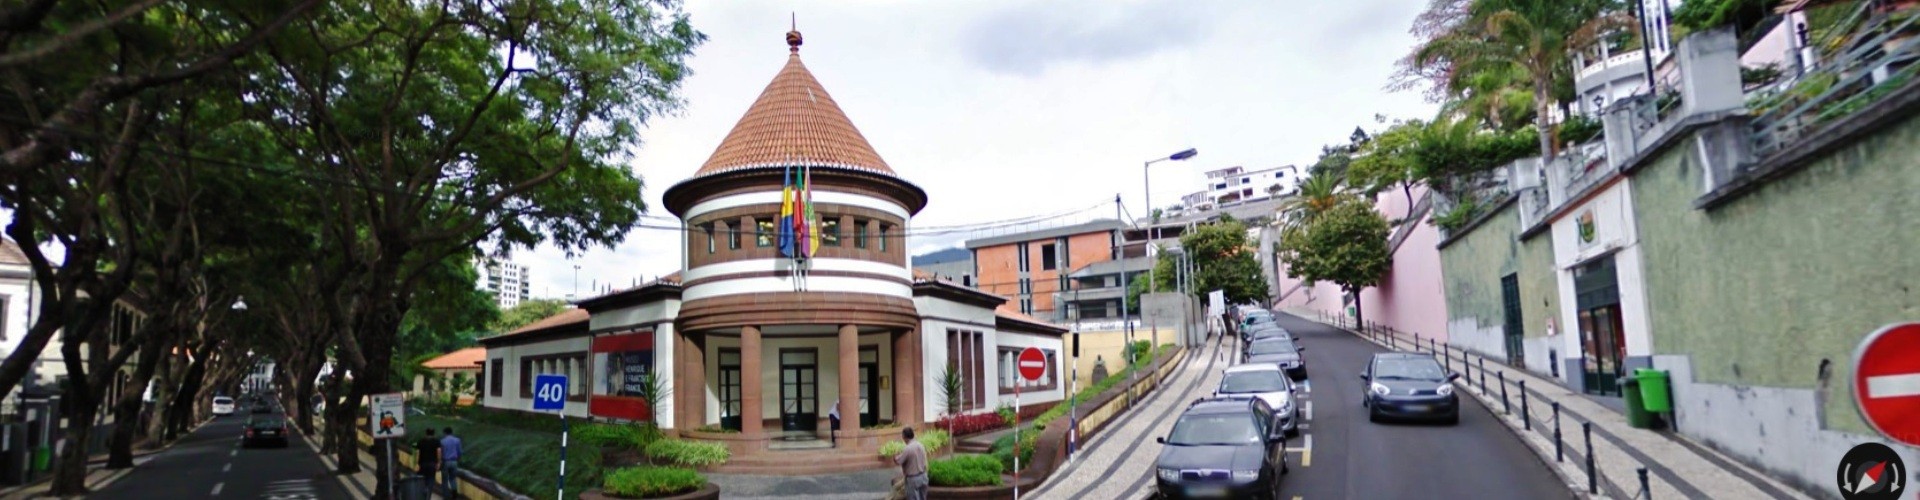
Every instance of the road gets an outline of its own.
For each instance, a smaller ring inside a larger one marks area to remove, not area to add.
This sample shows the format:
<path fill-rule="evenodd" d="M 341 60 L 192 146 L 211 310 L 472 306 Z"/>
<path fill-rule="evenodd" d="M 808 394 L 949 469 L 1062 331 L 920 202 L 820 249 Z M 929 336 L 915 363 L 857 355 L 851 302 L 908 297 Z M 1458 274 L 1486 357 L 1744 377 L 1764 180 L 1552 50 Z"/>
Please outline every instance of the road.
<path fill-rule="evenodd" d="M 1293 472 L 1285 478 L 1281 497 L 1298 500 L 1362 498 L 1375 499 L 1424 498 L 1525 499 L 1572 498 L 1567 486 L 1485 408 L 1464 397 L 1458 426 L 1369 423 L 1361 405 L 1362 385 L 1358 375 L 1370 355 L 1385 349 L 1330 327 L 1280 313 L 1277 321 L 1300 337 L 1309 371 L 1303 395 L 1304 425 L 1300 436 L 1289 440 L 1287 456 Z M 1035 498 L 1145 498 L 1151 493 L 1152 467 L 1160 447 L 1152 438 L 1165 435 L 1188 402 L 1211 393 L 1236 346 L 1208 346 L 1186 362 L 1164 388 L 1151 396 L 1146 404 L 1109 425 L 1109 429 L 1088 443 L 1078 457 L 1032 493 Z"/>
<path fill-rule="evenodd" d="M 293 500 L 344 500 L 350 498 L 314 453 L 296 440 L 287 448 L 240 448 L 240 438 L 247 415 L 242 414 L 217 419 L 205 425 L 169 449 L 153 456 L 124 477 L 93 493 L 89 498 L 114 499 L 209 498 Z"/>

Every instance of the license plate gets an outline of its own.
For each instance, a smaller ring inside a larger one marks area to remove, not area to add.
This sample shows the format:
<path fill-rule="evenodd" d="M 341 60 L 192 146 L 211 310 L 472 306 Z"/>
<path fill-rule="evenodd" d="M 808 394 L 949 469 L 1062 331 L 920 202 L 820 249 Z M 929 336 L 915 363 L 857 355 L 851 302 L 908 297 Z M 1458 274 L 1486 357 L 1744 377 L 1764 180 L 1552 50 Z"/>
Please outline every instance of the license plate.
<path fill-rule="evenodd" d="M 269 430 L 264 433 L 270 435 L 277 435 L 281 432 L 277 430 Z"/>
<path fill-rule="evenodd" d="M 1422 412 L 1429 411 L 1430 406 L 1426 405 L 1408 405 L 1403 408 L 1407 411 L 1416 412 Z"/>
<path fill-rule="evenodd" d="M 1189 496 L 1194 497 L 1223 498 L 1228 496 L 1227 489 L 1223 486 L 1208 485 L 1206 486 L 1190 486 L 1187 492 Z"/>

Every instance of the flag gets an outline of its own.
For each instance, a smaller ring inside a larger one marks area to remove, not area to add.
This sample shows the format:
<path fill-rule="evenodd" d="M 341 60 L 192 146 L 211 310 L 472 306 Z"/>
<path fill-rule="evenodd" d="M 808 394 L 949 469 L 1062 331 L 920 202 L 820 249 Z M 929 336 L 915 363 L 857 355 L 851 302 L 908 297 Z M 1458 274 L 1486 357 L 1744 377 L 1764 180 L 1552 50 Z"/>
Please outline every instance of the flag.
<path fill-rule="evenodd" d="M 807 218 L 803 204 L 804 193 L 807 188 L 805 176 L 803 172 L 797 176 L 796 181 L 797 185 L 793 200 L 790 205 L 791 209 L 795 251 L 793 255 L 797 258 L 806 258 L 811 255 L 806 244 L 809 232 L 814 228 L 809 227 L 811 221 Z M 804 172 L 805 166 L 798 167 Z"/>
<path fill-rule="evenodd" d="M 809 225 L 809 230 L 807 234 L 806 256 L 811 257 L 816 254 L 821 243 L 819 230 L 823 228 L 815 214 L 811 197 L 811 190 L 813 186 L 811 180 L 811 167 L 806 167 L 804 171 L 804 185 L 801 195 L 804 199 L 805 215 Z"/>
<path fill-rule="evenodd" d="M 796 244 L 793 221 L 795 215 L 793 208 L 795 195 L 794 191 L 792 167 L 788 166 L 783 176 L 782 197 L 779 219 L 776 224 L 778 237 L 778 247 L 781 254 L 790 258 L 795 257 L 798 249 Z"/>

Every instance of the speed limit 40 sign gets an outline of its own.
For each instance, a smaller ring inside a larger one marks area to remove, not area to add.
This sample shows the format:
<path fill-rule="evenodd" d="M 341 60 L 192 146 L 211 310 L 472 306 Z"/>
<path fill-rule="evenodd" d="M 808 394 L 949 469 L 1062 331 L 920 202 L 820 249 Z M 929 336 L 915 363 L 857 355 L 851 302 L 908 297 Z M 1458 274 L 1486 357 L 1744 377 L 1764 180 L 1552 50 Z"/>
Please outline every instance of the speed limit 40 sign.
<path fill-rule="evenodd" d="M 563 411 L 568 393 L 568 379 L 566 375 L 552 374 L 536 376 L 533 393 L 533 411 Z"/>

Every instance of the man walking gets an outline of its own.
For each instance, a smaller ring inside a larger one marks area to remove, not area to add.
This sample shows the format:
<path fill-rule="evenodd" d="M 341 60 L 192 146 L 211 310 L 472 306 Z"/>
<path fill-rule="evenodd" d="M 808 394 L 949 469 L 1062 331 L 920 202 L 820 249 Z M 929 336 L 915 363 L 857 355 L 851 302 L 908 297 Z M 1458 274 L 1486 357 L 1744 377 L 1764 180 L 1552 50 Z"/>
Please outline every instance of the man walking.
<path fill-rule="evenodd" d="M 440 460 L 443 479 L 443 484 L 447 491 L 446 498 L 458 498 L 458 482 L 457 478 L 458 462 L 463 454 L 462 440 L 455 435 L 452 427 L 447 427 L 443 429 L 444 436 L 440 442 Z"/>
<path fill-rule="evenodd" d="M 904 477 L 903 484 L 904 495 L 907 500 L 925 500 L 929 484 L 927 474 L 926 450 L 920 442 L 914 440 L 914 431 L 910 426 L 902 429 L 902 435 L 906 444 L 903 448 L 895 457 L 895 461 L 900 466 Z"/>
<path fill-rule="evenodd" d="M 440 458 L 441 445 L 439 438 L 435 438 L 435 431 L 429 428 L 425 432 L 425 436 L 415 444 L 417 469 L 418 474 L 426 479 L 429 486 L 437 484 L 436 475 Z"/>

